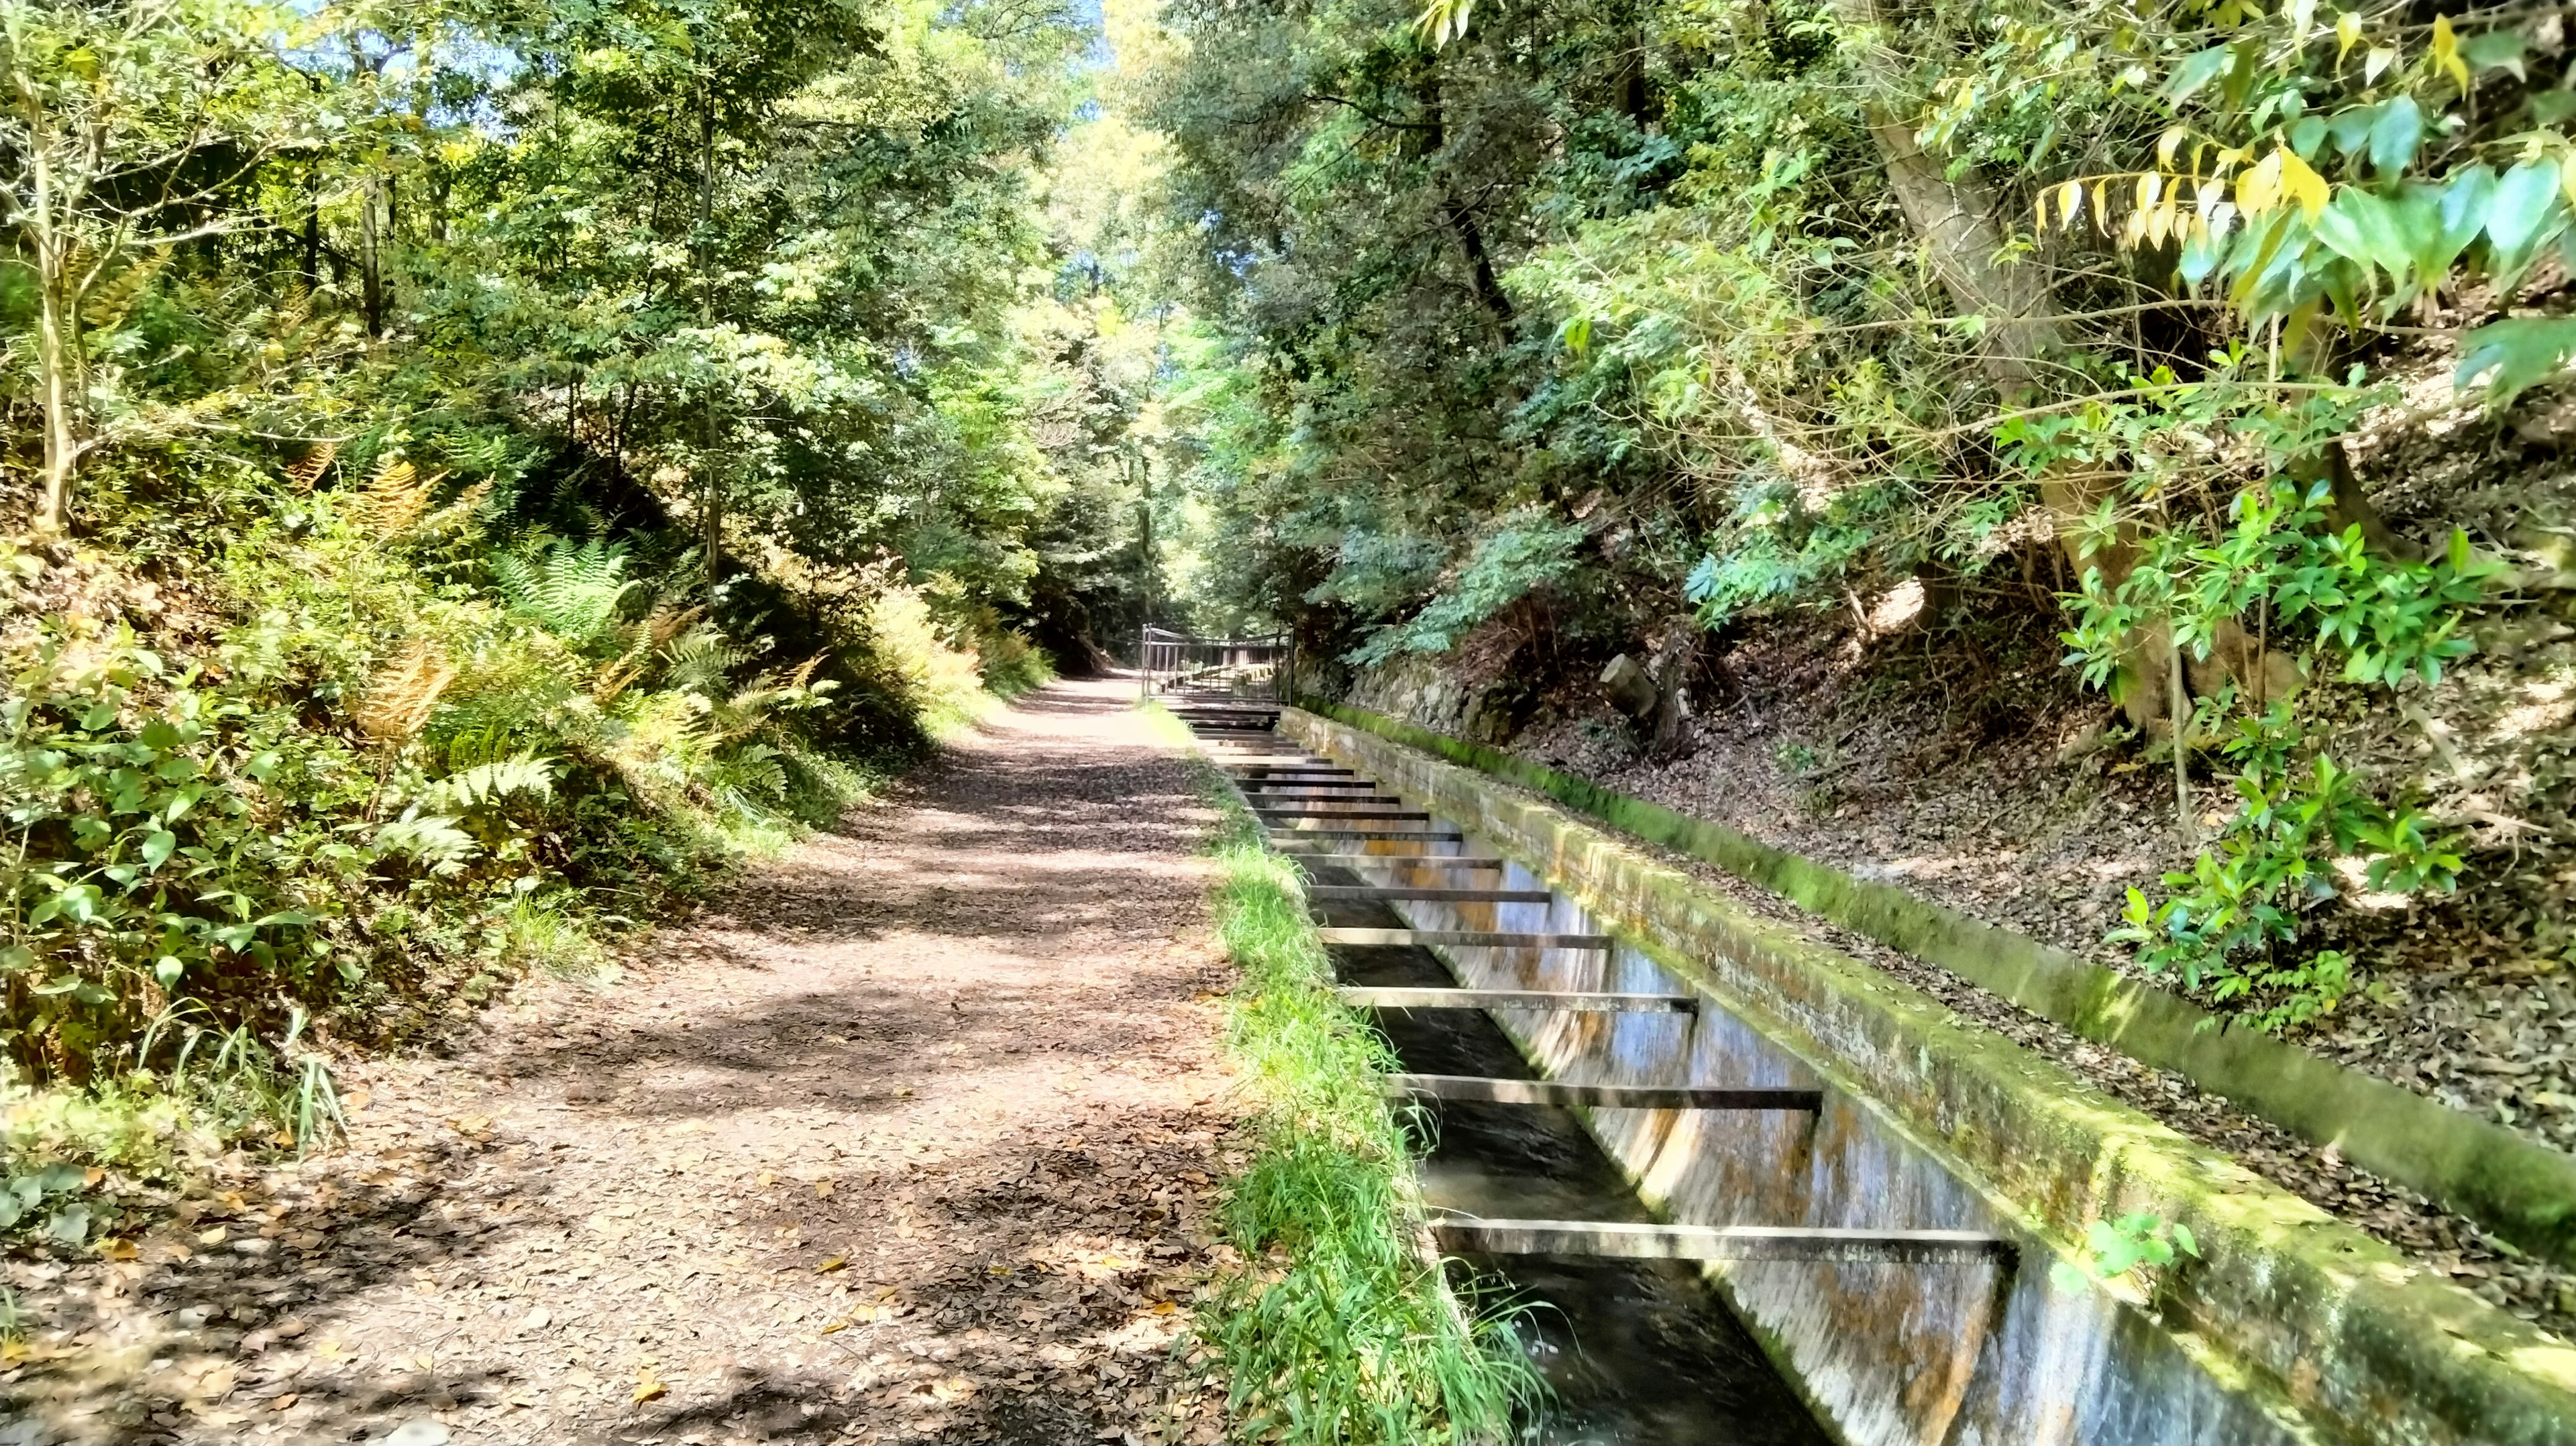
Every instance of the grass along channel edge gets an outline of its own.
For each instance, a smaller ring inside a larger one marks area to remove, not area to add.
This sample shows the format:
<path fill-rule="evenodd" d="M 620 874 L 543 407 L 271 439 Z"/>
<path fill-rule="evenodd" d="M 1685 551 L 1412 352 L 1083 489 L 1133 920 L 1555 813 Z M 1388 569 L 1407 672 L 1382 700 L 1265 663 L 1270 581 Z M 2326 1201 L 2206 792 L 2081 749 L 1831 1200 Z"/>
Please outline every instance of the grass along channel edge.
<path fill-rule="evenodd" d="M 1493 1442 L 1505 1439 L 1515 1416 L 1543 1399 L 1545 1388 L 1519 1347 L 1516 1309 L 1474 1286 L 1454 1291 L 1431 1248 L 1406 1138 L 1379 1086 L 1395 1061 L 1362 1014 L 1334 998 L 1330 966 L 1293 864 L 1264 848 L 1257 823 L 1175 715 L 1148 703 L 1158 732 L 1191 752 L 1205 796 L 1223 819 L 1208 844 L 1218 866 L 1213 901 L 1220 940 L 1243 977 L 1229 1000 L 1226 1043 L 1254 1105 L 1250 1162 L 1227 1186 L 1222 1223 L 1243 1261 L 1200 1306 L 1194 1335 L 1221 1360 L 1229 1383 L 1229 1412 L 1242 1438 L 1312 1446 Z"/>

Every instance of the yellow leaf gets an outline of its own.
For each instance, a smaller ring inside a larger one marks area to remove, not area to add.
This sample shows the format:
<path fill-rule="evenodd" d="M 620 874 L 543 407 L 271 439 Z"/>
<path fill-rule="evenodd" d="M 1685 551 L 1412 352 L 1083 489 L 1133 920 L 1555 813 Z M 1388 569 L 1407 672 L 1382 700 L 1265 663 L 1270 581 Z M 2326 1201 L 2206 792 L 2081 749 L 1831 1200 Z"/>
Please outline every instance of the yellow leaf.
<path fill-rule="evenodd" d="M 653 1400 L 665 1394 L 667 1387 L 657 1379 L 650 1366 L 638 1369 L 636 1384 L 631 1395 L 631 1401 L 638 1403 Z"/>
<path fill-rule="evenodd" d="M 2328 205 L 2331 198 L 2330 185 L 2291 150 L 2282 147 L 2276 154 L 2278 160 L 2282 195 L 2300 206 L 2307 220 L 2313 223 Z"/>
<path fill-rule="evenodd" d="M 2363 23 L 2358 13 L 2353 11 L 2345 11 L 2337 18 L 2336 31 L 2338 42 L 2337 65 L 2343 64 L 2350 52 L 2362 37 Z"/>
<path fill-rule="evenodd" d="M 2120 235 L 2120 243 L 2124 249 L 2133 249 L 2144 242 L 2149 213 L 2133 209 L 2125 219 Z"/>
<path fill-rule="evenodd" d="M 2048 225 L 2049 193 L 2045 189 L 2038 195 L 2035 205 L 2035 230 L 2044 235 Z"/>
<path fill-rule="evenodd" d="M 822 1262 L 815 1267 L 817 1273 L 830 1273 L 844 1268 L 846 1264 L 846 1255 L 836 1255 Z"/>
<path fill-rule="evenodd" d="M 223 1227 L 217 1226 L 199 1233 L 196 1238 L 199 1244 L 207 1246 L 219 1246 L 226 1241 L 226 1232 Z"/>
<path fill-rule="evenodd" d="M 133 1243 L 120 1239 L 112 1239 L 101 1246 L 101 1254 L 107 1259 L 115 1261 L 128 1261 L 137 1258 L 139 1252 Z"/>
<path fill-rule="evenodd" d="M 2169 238 L 2178 235 L 2179 195 L 2168 199 L 2148 214 L 2146 231 L 2148 244 L 2161 247 Z"/>
<path fill-rule="evenodd" d="M 2078 214 L 2083 198 L 2084 188 L 2079 181 L 2070 180 L 2059 187 L 2060 225 L 2061 232 L 2071 227 Z"/>
<path fill-rule="evenodd" d="M 2108 191 L 2106 185 L 2093 188 L 2091 198 L 2093 219 L 2096 230 L 2106 236 L 2111 234 L 2107 216 L 2107 199 Z"/>
<path fill-rule="evenodd" d="M 2240 178 L 2236 187 L 2236 203 L 2241 213 L 2250 218 L 2265 214 L 2278 204 L 2283 193 L 2281 158 L 2287 151 L 2277 150 L 2273 155 L 2264 159 Z"/>
<path fill-rule="evenodd" d="M 2171 168 L 2181 144 L 2187 137 L 2184 127 L 2174 126 L 2165 131 L 2160 138 L 2156 150 L 2159 166 Z"/>
<path fill-rule="evenodd" d="M 813 1191 L 818 1198 L 829 1198 L 833 1196 L 836 1188 L 833 1182 L 827 1179 L 813 1182 Z"/>
<path fill-rule="evenodd" d="M 1164 1300 L 1153 1303 L 1152 1310 L 1153 1314 L 1160 1316 L 1176 1313 L 1179 1308 L 1173 1301 Z"/>
<path fill-rule="evenodd" d="M 2154 209 L 2162 191 L 2164 178 L 2160 173 L 2149 171 L 2141 174 L 2136 185 L 2135 207 L 2142 211 Z"/>
<path fill-rule="evenodd" d="M 2431 52 L 2436 68 L 2451 75 L 2464 96 L 2469 90 L 2471 82 L 2468 68 L 2459 53 L 2457 36 L 2447 16 L 2437 16 L 2433 23 L 2431 38 Z"/>

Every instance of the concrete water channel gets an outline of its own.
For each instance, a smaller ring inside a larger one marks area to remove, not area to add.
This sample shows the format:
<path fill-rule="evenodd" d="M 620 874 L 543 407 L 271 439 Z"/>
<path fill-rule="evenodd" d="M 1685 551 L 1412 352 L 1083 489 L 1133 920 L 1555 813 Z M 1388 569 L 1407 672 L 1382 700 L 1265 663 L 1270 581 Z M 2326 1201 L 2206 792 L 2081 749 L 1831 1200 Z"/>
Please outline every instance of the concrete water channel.
<path fill-rule="evenodd" d="M 1439 1246 L 1474 1272 L 1501 1281 L 1529 1308 L 1530 1350 L 1558 1399 L 1526 1439 L 1562 1446 L 1841 1442 L 1849 1446 L 2175 1446 L 2337 1440 L 2176 1333 L 2063 1268 L 2006 1201 L 1956 1174 L 1896 1121 L 1602 926 L 1548 879 L 1463 827 L 1276 733 L 1276 709 L 1183 706 L 1180 710 L 1263 825 L 1272 848 L 1298 860 L 1346 1001 L 1370 1010 L 1404 1069 L 1388 1087 L 1419 1107 L 1430 1142 L 1419 1173 Z"/>

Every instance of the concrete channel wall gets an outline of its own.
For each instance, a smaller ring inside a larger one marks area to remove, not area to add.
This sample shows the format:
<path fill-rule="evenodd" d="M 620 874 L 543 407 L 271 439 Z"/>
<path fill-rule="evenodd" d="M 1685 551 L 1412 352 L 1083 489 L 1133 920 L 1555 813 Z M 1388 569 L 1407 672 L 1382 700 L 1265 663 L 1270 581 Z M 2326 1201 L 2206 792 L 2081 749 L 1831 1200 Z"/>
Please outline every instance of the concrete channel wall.
<path fill-rule="evenodd" d="M 1596 1109 L 1589 1124 L 1654 1206 L 1679 1223 L 1979 1229 L 2018 1241 L 2019 1266 L 1744 1264 L 1718 1271 L 1720 1288 L 1849 1446 L 2247 1446 L 2302 1441 L 2422 1446 L 2576 1446 L 2576 1350 L 2494 1309 L 2359 1232 L 1870 967 L 1742 910 L 1637 846 L 1498 782 L 1370 734 L 1292 708 L 1282 730 L 1450 820 L 1511 864 L 1504 887 L 1556 889 L 1552 904 L 1400 904 L 1421 928 L 1617 933 L 1617 951 L 1446 950 L 1464 982 L 1477 987 L 1692 991 L 1704 1000 L 1699 1015 L 1504 1014 L 1503 1023 L 1552 1078 L 1616 1084 L 1824 1084 L 1829 1098 L 1819 1117 Z M 2092 1222 L 2139 1210 L 2192 1227 L 2203 1257 L 2150 1280 L 2104 1286 L 2060 1278 Z"/>

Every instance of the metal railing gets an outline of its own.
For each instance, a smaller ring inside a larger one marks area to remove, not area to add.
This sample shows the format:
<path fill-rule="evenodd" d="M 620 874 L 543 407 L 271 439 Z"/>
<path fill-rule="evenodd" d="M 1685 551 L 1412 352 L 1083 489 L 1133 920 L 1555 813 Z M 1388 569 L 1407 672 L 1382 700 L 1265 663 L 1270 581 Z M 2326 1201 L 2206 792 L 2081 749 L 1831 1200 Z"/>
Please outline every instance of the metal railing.
<path fill-rule="evenodd" d="M 1145 624 L 1139 631 L 1140 696 L 1182 692 L 1205 696 L 1278 701 L 1288 697 L 1294 669 L 1293 637 L 1287 633 L 1241 638 L 1203 638 Z"/>

